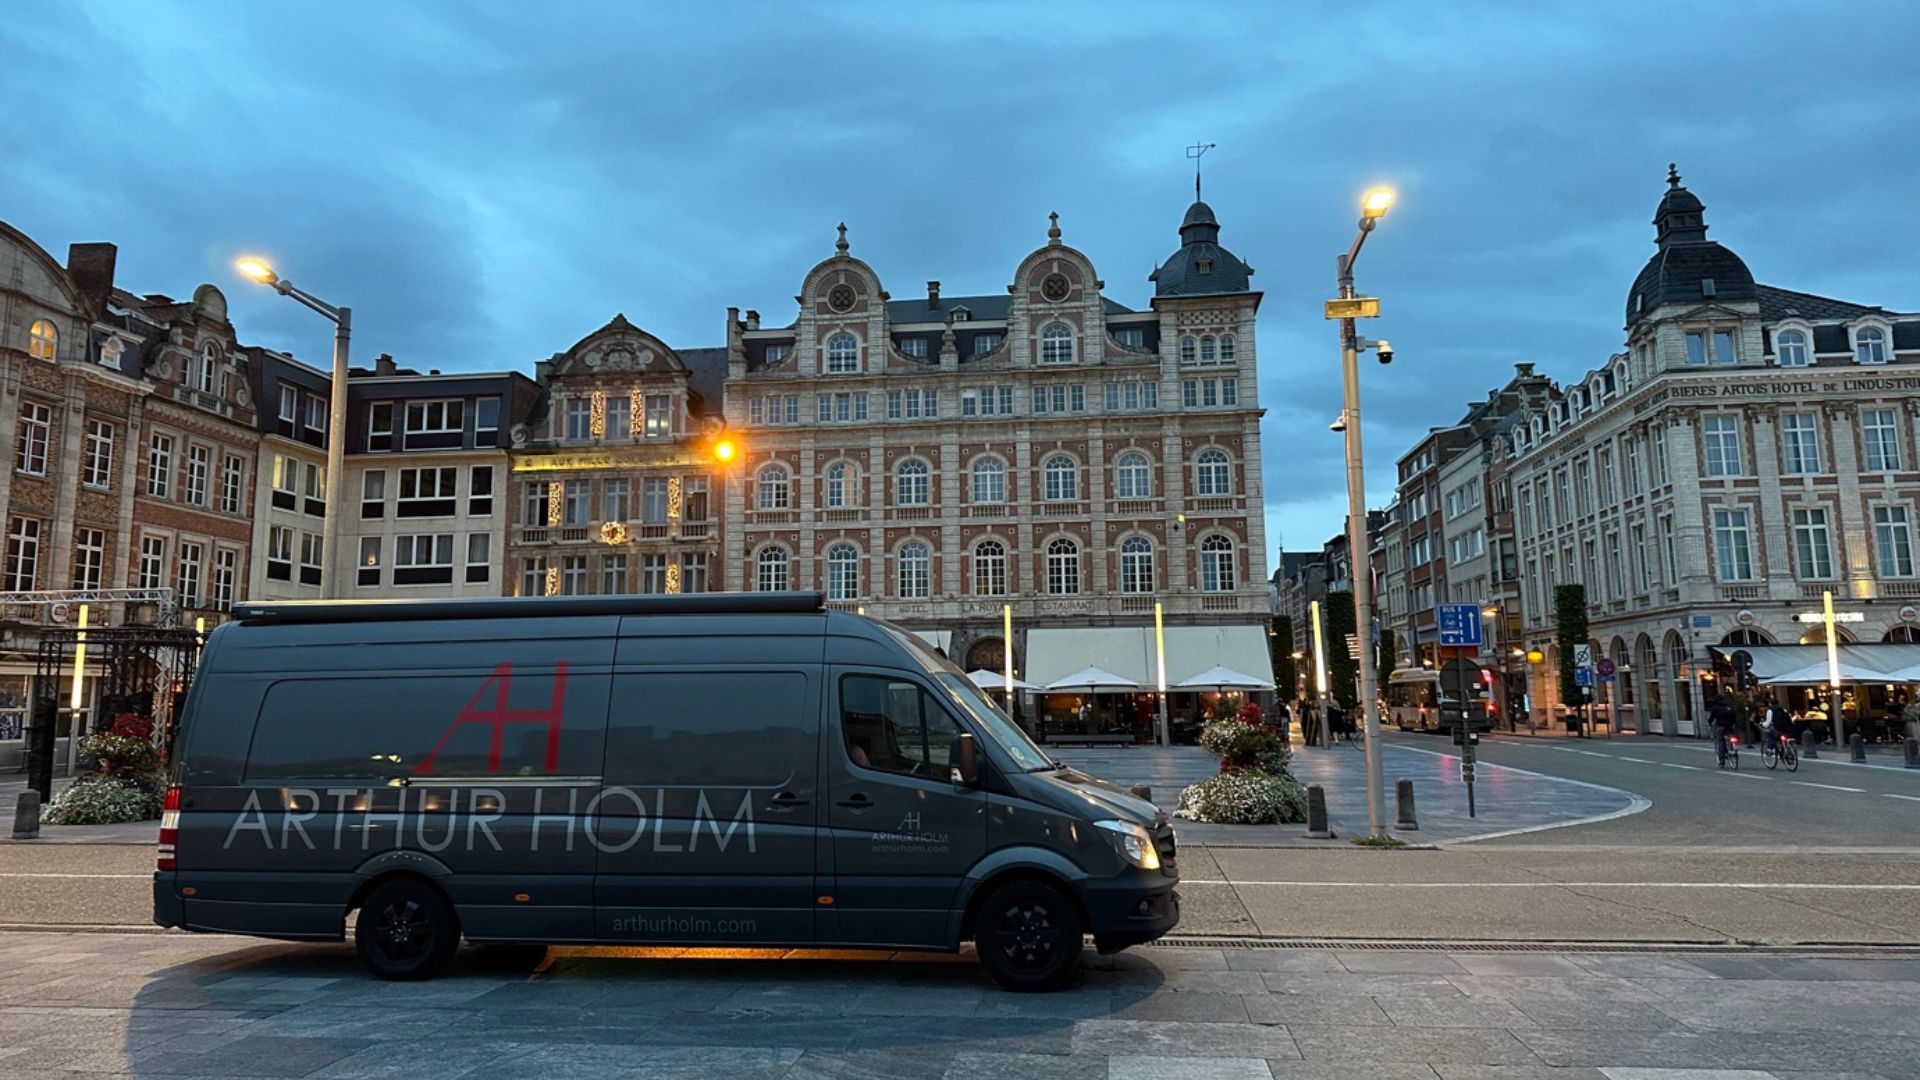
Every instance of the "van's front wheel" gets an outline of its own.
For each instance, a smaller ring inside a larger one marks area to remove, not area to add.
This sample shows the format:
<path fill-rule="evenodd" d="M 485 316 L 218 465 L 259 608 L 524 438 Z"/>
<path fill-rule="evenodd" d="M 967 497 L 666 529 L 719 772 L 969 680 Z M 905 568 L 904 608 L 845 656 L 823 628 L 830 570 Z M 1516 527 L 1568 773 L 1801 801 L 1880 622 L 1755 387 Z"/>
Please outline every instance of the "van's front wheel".
<path fill-rule="evenodd" d="M 361 961 L 378 978 L 407 982 L 431 977 L 443 969 L 458 947 L 461 934 L 451 908 L 437 891 L 422 881 L 399 878 L 376 887 L 362 902 L 355 927 L 356 948 Z"/>
<path fill-rule="evenodd" d="M 1075 976 L 1083 946 L 1084 925 L 1073 899 L 1056 886 L 1036 881 L 1014 881 L 996 888 L 984 901 L 976 922 L 976 949 L 990 976 L 1005 989 L 1016 991 L 1051 991 L 1063 987 Z"/>

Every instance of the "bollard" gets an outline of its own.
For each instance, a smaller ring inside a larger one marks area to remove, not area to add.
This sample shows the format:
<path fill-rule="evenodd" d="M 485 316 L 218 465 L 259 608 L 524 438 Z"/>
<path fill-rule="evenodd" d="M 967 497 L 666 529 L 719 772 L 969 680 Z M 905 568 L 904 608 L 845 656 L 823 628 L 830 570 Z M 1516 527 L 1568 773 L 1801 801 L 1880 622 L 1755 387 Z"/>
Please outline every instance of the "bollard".
<path fill-rule="evenodd" d="M 31 788 L 19 793 L 13 822 L 12 837 L 17 840 L 31 840 L 39 838 L 41 811 L 39 793 Z"/>
<path fill-rule="evenodd" d="M 1815 760 L 1819 758 L 1817 741 L 1810 732 L 1803 732 L 1801 736 L 1802 754 L 1803 759 Z"/>
<path fill-rule="evenodd" d="M 1129 787 L 1129 793 L 1133 796 L 1147 802 L 1152 802 L 1152 789 L 1149 785 L 1140 784 Z"/>
<path fill-rule="evenodd" d="M 1321 785 L 1315 784 L 1307 787 L 1308 802 L 1306 838 L 1317 839 L 1331 839 L 1334 835 L 1329 827 L 1326 808 L 1324 790 Z"/>
<path fill-rule="evenodd" d="M 1397 817 L 1395 829 L 1401 831 L 1418 831 L 1413 782 L 1410 778 L 1401 778 L 1396 783 Z"/>
<path fill-rule="evenodd" d="M 1867 759 L 1864 738 L 1862 734 L 1856 732 L 1850 736 L 1850 761 L 1857 763 L 1864 763 Z"/>
<path fill-rule="evenodd" d="M 1905 742 L 1905 767 L 1909 769 L 1920 769 L 1920 739 L 1910 737 Z"/>

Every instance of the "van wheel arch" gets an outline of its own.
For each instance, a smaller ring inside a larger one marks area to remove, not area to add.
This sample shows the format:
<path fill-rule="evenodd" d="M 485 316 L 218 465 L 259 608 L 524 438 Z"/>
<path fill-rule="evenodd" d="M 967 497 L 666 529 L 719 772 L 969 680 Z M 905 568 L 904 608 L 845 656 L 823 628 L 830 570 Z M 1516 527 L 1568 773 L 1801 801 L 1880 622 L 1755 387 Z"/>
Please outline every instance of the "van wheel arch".
<path fill-rule="evenodd" d="M 451 897 L 441 883 L 429 875 L 409 870 L 388 870 L 367 878 L 357 886 L 342 913 L 343 922 L 341 936 L 344 941 L 347 922 L 369 894 L 386 883 L 402 879 L 418 881 L 436 893 L 446 905 L 455 923 L 456 930 L 460 928 L 459 912 Z"/>
<path fill-rule="evenodd" d="M 1070 897 L 1084 925 L 1091 926 L 1091 917 L 1078 887 L 1071 881 L 1044 868 L 1033 866 L 1016 866 L 999 871 L 979 882 L 972 891 L 965 908 L 959 934 L 959 942 L 963 944 L 972 939 L 975 934 L 978 916 L 985 899 L 1001 886 L 1016 881 L 1033 881 L 1057 888 Z"/>

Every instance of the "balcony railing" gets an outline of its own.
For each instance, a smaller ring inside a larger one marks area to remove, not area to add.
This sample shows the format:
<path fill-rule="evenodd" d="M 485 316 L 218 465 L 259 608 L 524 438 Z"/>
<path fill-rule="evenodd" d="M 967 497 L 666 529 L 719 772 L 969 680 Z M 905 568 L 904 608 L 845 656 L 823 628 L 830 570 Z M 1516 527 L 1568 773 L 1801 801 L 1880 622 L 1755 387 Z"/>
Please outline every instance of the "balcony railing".
<path fill-rule="evenodd" d="M 921 505 L 919 506 L 895 506 L 892 511 L 892 517 L 896 520 L 927 520 L 932 517 L 933 509 L 929 506 Z"/>
<path fill-rule="evenodd" d="M 797 512 L 790 509 L 782 510 L 751 510 L 745 514 L 747 525 L 775 525 L 792 524 L 796 522 L 798 518 Z"/>
<path fill-rule="evenodd" d="M 698 521 L 682 521 L 679 527 L 679 536 L 684 539 L 705 539 L 712 535 L 713 527 L 712 522 L 705 520 Z"/>
<path fill-rule="evenodd" d="M 1123 596 L 1119 598 L 1120 611 L 1128 613 L 1149 612 L 1153 609 L 1154 600 L 1153 596 Z"/>
<path fill-rule="evenodd" d="M 1206 611 L 1237 611 L 1241 609 L 1243 598 L 1235 594 L 1219 594 L 1217 595 L 1203 595 L 1201 599 L 1201 610 Z"/>
<path fill-rule="evenodd" d="M 633 534 L 640 539 L 665 539 L 669 533 L 669 526 L 665 523 L 643 522 L 634 527 Z"/>
<path fill-rule="evenodd" d="M 1718 589 L 1720 599 L 1724 601 L 1737 602 L 1755 601 L 1764 598 L 1765 590 L 1761 585 L 1721 585 Z M 1677 590 L 1671 590 L 1676 594 L 1674 598 L 1677 602 Z"/>
<path fill-rule="evenodd" d="M 1920 597 L 1920 581 L 1881 581 L 1880 586 L 1880 591 L 1883 596 L 1890 598 L 1913 598 Z"/>
<path fill-rule="evenodd" d="M 822 511 L 822 520 L 829 523 L 843 523 L 861 520 L 868 514 L 864 508 L 834 508 Z"/>
<path fill-rule="evenodd" d="M 966 509 L 966 516 L 970 518 L 1003 518 L 1011 516 L 1012 512 L 1011 507 L 1003 503 L 993 504 L 971 504 Z"/>
<path fill-rule="evenodd" d="M 522 528 L 519 532 L 519 539 L 521 543 L 535 544 L 548 542 L 549 529 L 542 527 Z"/>
<path fill-rule="evenodd" d="M 589 541 L 591 530 L 586 526 L 568 526 L 560 529 L 558 539 L 562 542 L 575 543 Z"/>
<path fill-rule="evenodd" d="M 1082 502 L 1046 502 L 1041 504 L 1041 517 L 1084 517 L 1087 513 L 1086 503 Z"/>
<path fill-rule="evenodd" d="M 1188 500 L 1190 510 L 1197 512 L 1226 512 L 1238 510 L 1243 508 L 1243 500 L 1236 497 L 1197 497 Z"/>
<path fill-rule="evenodd" d="M 1141 516 L 1159 513 L 1159 507 L 1156 500 L 1148 499 L 1126 499 L 1115 501 L 1112 505 L 1112 512 L 1117 516 Z"/>

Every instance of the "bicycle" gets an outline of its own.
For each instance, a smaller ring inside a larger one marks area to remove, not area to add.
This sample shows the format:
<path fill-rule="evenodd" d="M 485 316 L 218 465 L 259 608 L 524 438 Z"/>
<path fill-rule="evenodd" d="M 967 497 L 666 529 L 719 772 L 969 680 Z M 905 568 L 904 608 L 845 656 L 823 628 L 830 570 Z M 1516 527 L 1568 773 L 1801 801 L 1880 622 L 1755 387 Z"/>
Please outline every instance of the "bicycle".
<path fill-rule="evenodd" d="M 1718 765 L 1722 769 L 1728 768 L 1729 762 L 1736 772 L 1739 768 L 1739 736 L 1730 733 L 1725 736 L 1723 743 L 1718 748 Z"/>
<path fill-rule="evenodd" d="M 1762 761 L 1767 769 L 1772 770 L 1779 764 L 1784 763 L 1790 773 L 1798 770 L 1799 754 L 1797 744 L 1789 737 L 1771 733 L 1762 746 Z"/>

